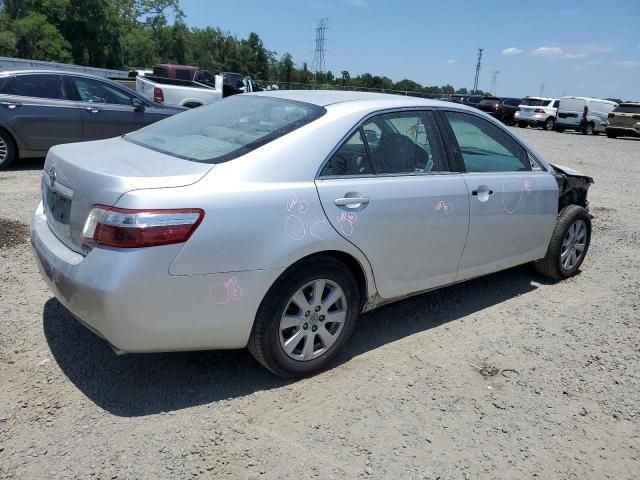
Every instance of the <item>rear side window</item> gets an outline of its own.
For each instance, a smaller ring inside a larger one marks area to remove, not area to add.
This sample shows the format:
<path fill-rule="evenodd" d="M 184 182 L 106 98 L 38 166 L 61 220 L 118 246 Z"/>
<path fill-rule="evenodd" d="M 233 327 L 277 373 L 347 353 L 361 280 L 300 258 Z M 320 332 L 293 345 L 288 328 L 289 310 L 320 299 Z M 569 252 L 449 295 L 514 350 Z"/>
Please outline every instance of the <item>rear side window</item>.
<path fill-rule="evenodd" d="M 164 153 L 192 161 L 207 163 L 218 163 L 230 160 L 245 154 L 317 119 L 326 112 L 324 108 L 311 104 L 277 98 L 249 95 L 238 95 L 173 116 L 126 135 L 125 139 L 142 146 Z"/>
<path fill-rule="evenodd" d="M 153 70 L 153 75 L 155 76 L 164 77 L 168 77 L 168 69 L 167 67 L 163 67 L 156 66 Z"/>
<path fill-rule="evenodd" d="M 636 114 L 640 113 L 640 105 L 618 105 L 620 106 L 616 107 L 613 111 L 617 113 L 627 113 Z"/>
<path fill-rule="evenodd" d="M 487 121 L 474 115 L 458 112 L 445 112 L 447 118 L 455 136 L 466 168 L 467 172 L 501 172 L 526 171 L 532 169 L 525 150 L 509 135 L 498 127 Z"/>
<path fill-rule="evenodd" d="M 41 74 L 37 75 L 19 75 L 13 78 L 6 86 L 3 93 L 10 95 L 14 95 L 40 98 L 64 100 L 66 98 L 61 75 L 49 74 Z"/>
<path fill-rule="evenodd" d="M 372 173 L 362 129 L 360 127 L 334 154 L 321 171 L 320 176 L 368 175 Z"/>
<path fill-rule="evenodd" d="M 377 116 L 366 122 L 362 127 L 365 132 L 376 132 L 375 139 L 373 134 L 367 133 L 366 136 L 375 172 L 383 174 L 411 174 L 444 171 L 448 170 L 442 143 L 431 112 L 423 111 L 421 112 L 403 112 L 391 113 Z"/>

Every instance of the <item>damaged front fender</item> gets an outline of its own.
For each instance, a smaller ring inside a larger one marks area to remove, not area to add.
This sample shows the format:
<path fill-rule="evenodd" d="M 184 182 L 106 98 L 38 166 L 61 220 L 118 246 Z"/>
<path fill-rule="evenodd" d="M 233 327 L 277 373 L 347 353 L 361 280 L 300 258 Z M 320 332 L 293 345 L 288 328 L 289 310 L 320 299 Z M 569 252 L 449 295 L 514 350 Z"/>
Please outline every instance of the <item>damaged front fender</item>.
<path fill-rule="evenodd" d="M 569 205 L 573 204 L 582 206 L 588 210 L 588 203 L 587 196 L 590 185 L 594 183 L 593 178 L 585 175 L 577 171 L 570 168 L 554 164 L 550 164 L 559 187 L 559 198 L 558 211 L 560 211 Z"/>

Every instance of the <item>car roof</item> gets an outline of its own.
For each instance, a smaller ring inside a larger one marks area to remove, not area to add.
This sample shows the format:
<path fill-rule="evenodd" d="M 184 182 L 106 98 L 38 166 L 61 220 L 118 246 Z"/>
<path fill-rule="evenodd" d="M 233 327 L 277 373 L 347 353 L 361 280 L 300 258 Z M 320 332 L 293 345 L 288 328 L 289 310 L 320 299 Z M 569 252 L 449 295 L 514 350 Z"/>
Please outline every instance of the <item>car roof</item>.
<path fill-rule="evenodd" d="M 377 102 L 383 104 L 396 103 L 400 105 L 405 105 L 411 103 L 422 106 L 438 106 L 445 105 L 445 102 L 410 96 L 381 93 L 353 91 L 325 90 L 279 90 L 277 91 L 270 91 L 256 92 L 249 95 L 254 95 L 278 98 L 308 103 L 323 107 L 334 104 L 339 103 L 360 101 Z"/>
<path fill-rule="evenodd" d="M 71 70 L 57 69 L 25 69 L 23 70 L 10 70 L 0 71 L 0 77 L 10 76 L 14 75 L 31 74 L 62 74 L 80 76 L 89 78 L 93 78 L 103 80 L 109 82 L 109 79 L 100 76 L 94 75 L 89 74 L 84 72 L 79 72 Z M 123 75 L 122 79 L 127 79 L 127 77 Z"/>

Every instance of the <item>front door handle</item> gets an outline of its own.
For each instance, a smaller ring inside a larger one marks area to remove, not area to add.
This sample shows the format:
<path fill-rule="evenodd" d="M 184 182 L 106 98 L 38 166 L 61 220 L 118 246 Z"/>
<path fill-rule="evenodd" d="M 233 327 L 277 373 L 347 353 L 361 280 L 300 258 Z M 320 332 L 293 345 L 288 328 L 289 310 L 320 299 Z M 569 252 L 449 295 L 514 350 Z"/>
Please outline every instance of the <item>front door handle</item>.
<path fill-rule="evenodd" d="M 12 102 L 0 102 L 0 105 L 11 110 L 15 109 L 20 106 L 21 106 L 21 104 Z"/>
<path fill-rule="evenodd" d="M 479 192 L 478 190 L 473 190 L 472 193 L 473 196 L 478 196 Z M 492 190 L 488 190 L 488 195 L 493 195 L 494 193 L 494 191 Z"/>
<path fill-rule="evenodd" d="M 85 110 L 90 113 L 95 114 L 99 113 L 100 111 L 101 110 L 95 107 L 85 107 Z"/>
<path fill-rule="evenodd" d="M 369 203 L 369 198 L 365 197 L 344 197 L 342 198 L 337 198 L 334 202 L 336 206 L 341 206 L 353 209 L 358 208 L 362 205 Z"/>
<path fill-rule="evenodd" d="M 490 198 L 490 197 L 494 195 L 494 191 L 485 185 L 480 185 L 470 193 L 471 195 L 477 197 L 478 201 L 483 202 L 487 202 Z"/>

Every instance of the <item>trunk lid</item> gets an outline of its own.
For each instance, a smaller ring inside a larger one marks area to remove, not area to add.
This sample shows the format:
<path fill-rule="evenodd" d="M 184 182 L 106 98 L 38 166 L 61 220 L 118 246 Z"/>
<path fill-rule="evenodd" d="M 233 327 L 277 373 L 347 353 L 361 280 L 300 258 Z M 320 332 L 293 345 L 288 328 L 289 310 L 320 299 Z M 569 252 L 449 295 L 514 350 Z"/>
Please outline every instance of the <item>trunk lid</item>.
<path fill-rule="evenodd" d="M 198 182 L 214 165 L 180 159 L 139 146 L 120 138 L 62 145 L 51 148 L 46 158 L 42 179 L 42 192 L 43 204 L 49 226 L 53 233 L 67 246 L 76 252 L 84 253 L 81 237 L 83 227 L 92 205 L 97 204 L 113 206 L 123 194 L 132 190 L 147 188 L 164 188 L 184 186 Z"/>

